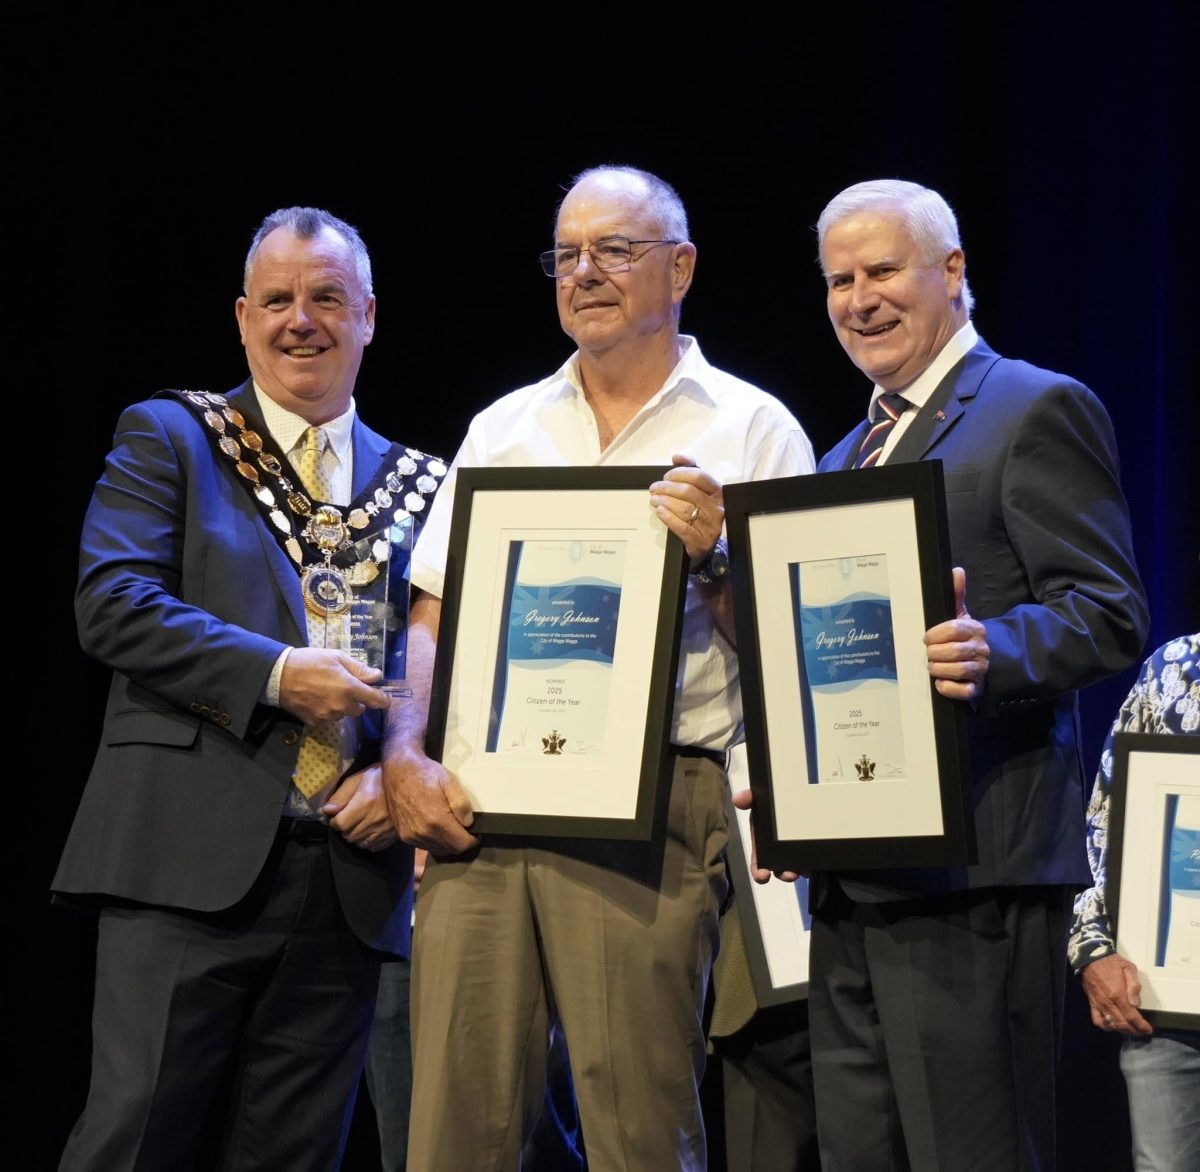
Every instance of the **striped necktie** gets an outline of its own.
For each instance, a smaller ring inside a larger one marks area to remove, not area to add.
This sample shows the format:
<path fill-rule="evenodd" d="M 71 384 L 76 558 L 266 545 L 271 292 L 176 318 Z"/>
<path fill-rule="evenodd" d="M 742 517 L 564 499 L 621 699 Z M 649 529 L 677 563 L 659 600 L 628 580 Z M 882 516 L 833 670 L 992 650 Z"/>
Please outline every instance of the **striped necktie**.
<path fill-rule="evenodd" d="M 894 393 L 882 393 L 876 402 L 880 414 L 864 438 L 854 465 L 855 468 L 869 468 L 878 462 L 885 442 L 892 429 L 909 405 L 902 395 Z"/>

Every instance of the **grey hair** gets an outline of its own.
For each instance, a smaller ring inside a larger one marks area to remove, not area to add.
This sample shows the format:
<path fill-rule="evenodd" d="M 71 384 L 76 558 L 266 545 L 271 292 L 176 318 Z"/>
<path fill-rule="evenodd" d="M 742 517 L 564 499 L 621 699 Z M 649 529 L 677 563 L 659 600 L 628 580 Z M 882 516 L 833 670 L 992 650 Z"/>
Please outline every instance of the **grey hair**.
<path fill-rule="evenodd" d="M 588 168 L 575 175 L 572 180 L 572 188 L 587 179 L 606 174 L 618 174 L 632 177 L 642 182 L 648 190 L 648 200 L 651 212 L 665 238 L 680 242 L 690 241 L 687 214 L 681 198 L 673 186 L 650 172 L 627 165 L 609 164 Z M 555 215 L 557 221 L 558 208 Z"/>
<path fill-rule="evenodd" d="M 319 236 L 324 229 L 331 229 L 344 239 L 352 251 L 357 278 L 365 294 L 369 296 L 373 290 L 370 258 L 365 244 L 356 228 L 325 210 L 311 207 L 294 206 L 274 211 L 265 218 L 254 235 L 245 260 L 242 292 L 248 290 L 257 253 L 264 239 L 272 232 L 283 227 L 301 239 L 310 240 Z"/>
<path fill-rule="evenodd" d="M 831 199 L 822 212 L 817 222 L 818 252 L 822 251 L 828 230 L 844 218 L 862 211 L 891 206 L 899 210 L 907 230 L 926 264 L 939 264 L 950 251 L 962 248 L 956 216 L 947 201 L 937 192 L 914 182 L 897 179 L 881 179 L 861 182 L 848 187 Z M 969 317 L 975 302 L 965 275 L 965 265 L 962 292 L 963 303 Z"/>

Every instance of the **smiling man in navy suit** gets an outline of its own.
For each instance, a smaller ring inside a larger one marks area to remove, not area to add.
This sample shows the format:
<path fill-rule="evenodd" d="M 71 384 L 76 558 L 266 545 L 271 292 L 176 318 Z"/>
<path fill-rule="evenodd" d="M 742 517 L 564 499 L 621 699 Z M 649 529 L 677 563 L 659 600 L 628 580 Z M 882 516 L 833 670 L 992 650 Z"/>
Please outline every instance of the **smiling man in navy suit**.
<path fill-rule="evenodd" d="M 1084 845 L 1083 778 L 1077 735 L 1076 692 L 1137 662 L 1147 634 L 1147 610 L 1134 559 L 1112 425 L 1096 395 L 1072 378 L 996 355 L 976 333 L 957 221 L 941 195 L 912 182 L 884 180 L 855 184 L 832 199 L 817 224 L 830 323 L 850 359 L 874 384 L 868 418 L 820 461 L 819 472 L 855 467 L 865 436 L 879 423 L 883 393 L 903 395 L 876 464 L 936 458 L 943 462 L 958 615 L 926 634 L 928 666 L 940 693 L 966 704 L 978 863 L 951 869 L 886 869 L 886 845 L 881 846 L 880 870 L 813 874 L 810 1013 L 818 1130 L 825 1172 L 1052 1169 L 1054 1162 L 1054 1074 L 1065 984 L 1065 947 L 1074 893 L 1091 882 Z"/>
<path fill-rule="evenodd" d="M 251 243 L 236 313 L 251 377 L 228 395 L 167 391 L 125 410 L 84 522 L 75 610 L 82 648 L 114 671 L 101 742 L 54 880 L 55 896 L 99 913 L 91 1081 L 87 1103 L 66 1147 L 62 1169 L 267 1168 L 329 1172 L 341 1162 L 371 1022 L 381 959 L 407 955 L 410 930 L 412 850 L 396 840 L 381 787 L 378 747 L 387 694 L 345 641 L 347 598 L 396 564 L 384 556 L 393 522 L 418 524 L 445 468 L 437 461 L 380 437 L 357 418 L 353 393 L 364 349 L 373 336 L 376 310 L 368 252 L 354 227 L 320 209 L 293 207 L 267 216 Z"/>

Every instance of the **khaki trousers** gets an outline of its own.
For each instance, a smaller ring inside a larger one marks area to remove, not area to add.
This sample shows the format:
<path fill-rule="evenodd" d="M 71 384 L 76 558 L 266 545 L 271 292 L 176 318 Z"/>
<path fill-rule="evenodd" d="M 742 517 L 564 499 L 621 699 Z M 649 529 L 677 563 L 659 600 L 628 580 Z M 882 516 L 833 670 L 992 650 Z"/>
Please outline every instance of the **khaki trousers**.
<path fill-rule="evenodd" d="M 698 1087 L 706 1058 L 703 1016 L 709 971 L 718 946 L 718 914 L 726 893 L 726 778 L 722 769 L 708 758 L 675 756 L 665 840 L 657 844 L 589 840 L 509 839 L 454 859 L 428 863 L 418 895 L 413 956 L 414 1079 L 408 1160 L 410 1172 L 468 1172 L 518 1169 L 522 1143 L 542 1104 L 549 1029 L 557 1019 L 565 1032 L 590 1172 L 703 1172 L 707 1161 Z"/>

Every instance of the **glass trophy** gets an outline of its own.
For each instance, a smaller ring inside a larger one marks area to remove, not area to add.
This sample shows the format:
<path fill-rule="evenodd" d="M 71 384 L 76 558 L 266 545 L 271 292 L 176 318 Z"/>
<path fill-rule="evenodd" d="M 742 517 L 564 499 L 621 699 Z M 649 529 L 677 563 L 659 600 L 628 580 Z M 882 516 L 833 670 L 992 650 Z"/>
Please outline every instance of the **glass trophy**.
<path fill-rule="evenodd" d="M 323 596 L 323 646 L 347 651 L 357 661 L 382 672 L 383 678 L 375 685 L 393 697 L 408 697 L 413 693 L 405 681 L 410 587 L 409 578 L 414 524 L 410 515 L 373 534 L 356 542 L 349 550 L 306 575 L 305 600 Z"/>

